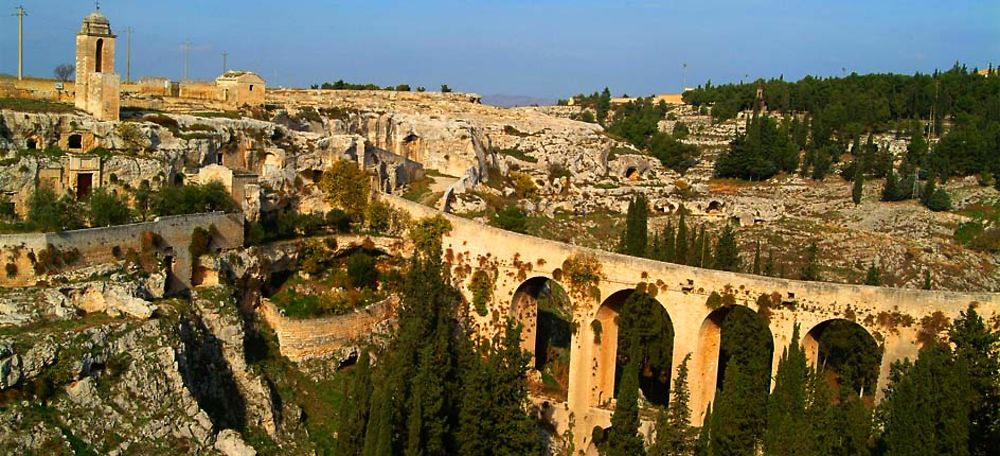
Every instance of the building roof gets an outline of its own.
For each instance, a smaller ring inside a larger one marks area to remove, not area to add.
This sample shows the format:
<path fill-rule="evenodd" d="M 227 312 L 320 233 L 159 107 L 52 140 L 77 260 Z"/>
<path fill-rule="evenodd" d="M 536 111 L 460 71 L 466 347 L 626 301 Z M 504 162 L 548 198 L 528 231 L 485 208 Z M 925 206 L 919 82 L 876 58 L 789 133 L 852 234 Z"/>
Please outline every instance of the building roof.
<path fill-rule="evenodd" d="M 229 70 L 215 80 L 220 81 L 253 81 L 259 83 L 264 83 L 265 81 L 262 77 L 255 73 L 250 71 Z"/>
<path fill-rule="evenodd" d="M 79 34 L 84 35 L 99 36 L 114 37 L 108 18 L 98 11 L 94 11 L 85 17 L 82 23 L 81 29 Z"/>

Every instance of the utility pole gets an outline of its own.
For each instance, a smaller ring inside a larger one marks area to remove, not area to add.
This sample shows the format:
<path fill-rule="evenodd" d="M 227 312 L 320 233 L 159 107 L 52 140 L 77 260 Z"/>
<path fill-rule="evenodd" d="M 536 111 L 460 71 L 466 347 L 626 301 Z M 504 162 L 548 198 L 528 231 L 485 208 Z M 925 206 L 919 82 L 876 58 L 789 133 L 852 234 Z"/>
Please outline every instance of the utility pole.
<path fill-rule="evenodd" d="M 126 73 L 126 83 L 131 83 L 131 56 L 132 38 L 134 30 L 131 26 L 126 28 L 127 40 L 127 47 L 126 62 L 127 66 Z"/>
<path fill-rule="evenodd" d="M 223 69 L 222 74 L 224 75 L 227 71 L 228 69 L 227 62 L 229 54 L 227 50 L 222 53 L 223 61 Z"/>
<path fill-rule="evenodd" d="M 18 17 L 18 80 L 23 80 L 23 19 L 27 14 L 22 5 L 16 8 L 14 15 Z"/>
<path fill-rule="evenodd" d="M 182 44 L 183 54 L 183 80 L 185 81 L 189 80 L 189 54 L 192 43 L 189 39 Z"/>
<path fill-rule="evenodd" d="M 682 82 L 681 93 L 683 93 L 686 89 L 686 75 L 688 64 L 686 63 L 682 63 L 683 69 L 683 73 Z"/>

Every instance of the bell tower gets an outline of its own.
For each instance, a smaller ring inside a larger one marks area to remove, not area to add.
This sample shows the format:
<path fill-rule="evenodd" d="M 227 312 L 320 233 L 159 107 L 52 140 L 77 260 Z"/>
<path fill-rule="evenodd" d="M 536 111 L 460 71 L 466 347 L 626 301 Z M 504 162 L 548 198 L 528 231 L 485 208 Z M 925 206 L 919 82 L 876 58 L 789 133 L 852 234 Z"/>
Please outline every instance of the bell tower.
<path fill-rule="evenodd" d="M 79 109 L 86 111 L 98 119 L 106 121 L 119 121 L 120 93 L 120 77 L 115 71 L 115 43 L 116 37 L 112 32 L 109 20 L 98 10 L 86 16 L 83 21 L 81 29 L 76 38 L 76 85 L 75 106 Z"/>

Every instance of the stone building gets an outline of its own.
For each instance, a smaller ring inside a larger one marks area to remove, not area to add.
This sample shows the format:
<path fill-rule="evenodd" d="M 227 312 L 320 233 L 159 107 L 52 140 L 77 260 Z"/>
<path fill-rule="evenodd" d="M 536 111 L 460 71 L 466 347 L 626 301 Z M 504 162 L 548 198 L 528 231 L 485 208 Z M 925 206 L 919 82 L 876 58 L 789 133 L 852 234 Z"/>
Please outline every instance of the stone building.
<path fill-rule="evenodd" d="M 225 103 L 235 107 L 247 105 L 252 106 L 262 106 L 265 102 L 265 80 L 255 73 L 247 71 L 228 71 L 216 79 L 216 84 L 220 98 Z"/>
<path fill-rule="evenodd" d="M 120 93 L 120 77 L 114 70 L 116 36 L 112 32 L 109 20 L 100 11 L 95 11 L 84 18 L 80 31 L 76 39 L 76 94 L 75 104 L 77 108 L 88 112 L 99 120 L 112 121 L 119 121 Z"/>
<path fill-rule="evenodd" d="M 258 219 L 261 209 L 262 190 L 259 184 L 259 179 L 258 175 L 231 169 L 221 165 L 209 165 L 199 169 L 197 180 L 202 185 L 215 181 L 221 182 L 229 193 L 232 199 L 243 212 L 247 220 L 254 221 Z"/>

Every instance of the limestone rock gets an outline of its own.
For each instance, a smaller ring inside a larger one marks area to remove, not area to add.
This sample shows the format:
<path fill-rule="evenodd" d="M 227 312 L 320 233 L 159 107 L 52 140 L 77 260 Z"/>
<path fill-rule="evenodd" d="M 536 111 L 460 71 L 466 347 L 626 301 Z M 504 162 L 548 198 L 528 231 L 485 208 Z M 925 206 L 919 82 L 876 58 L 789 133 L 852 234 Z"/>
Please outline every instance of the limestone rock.
<path fill-rule="evenodd" d="M 256 450 L 251 447 L 244 442 L 241 435 L 236 431 L 231 429 L 227 429 L 222 431 L 218 434 L 214 448 L 227 456 L 256 456 Z"/>

